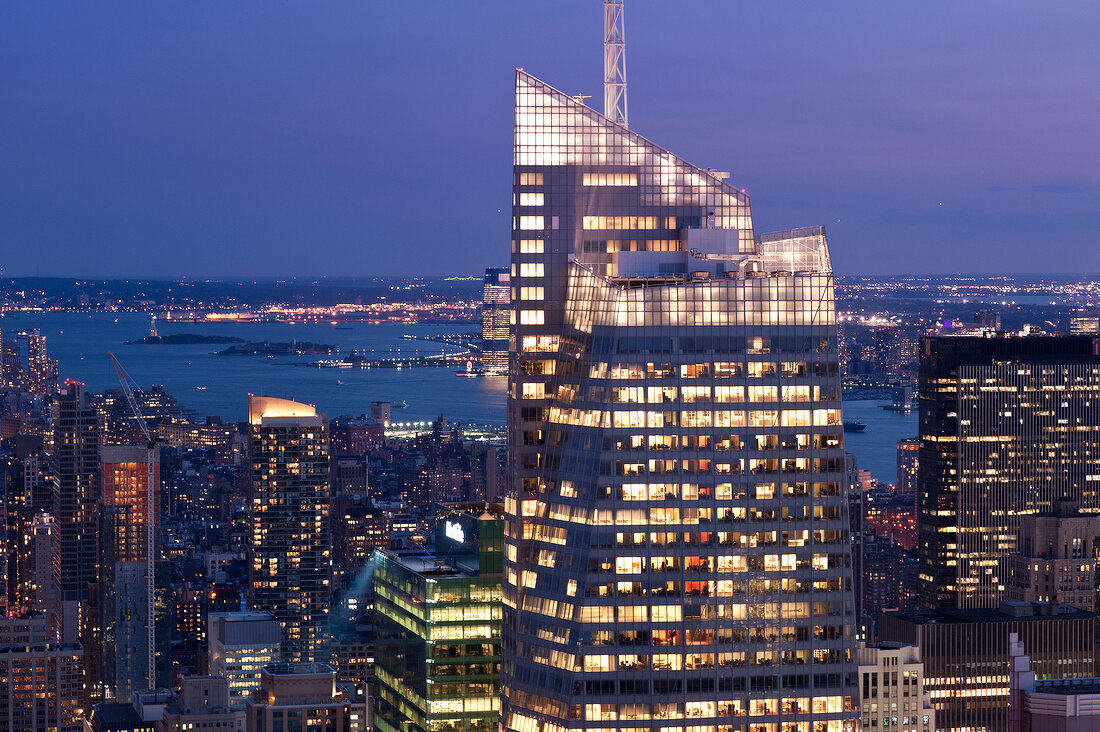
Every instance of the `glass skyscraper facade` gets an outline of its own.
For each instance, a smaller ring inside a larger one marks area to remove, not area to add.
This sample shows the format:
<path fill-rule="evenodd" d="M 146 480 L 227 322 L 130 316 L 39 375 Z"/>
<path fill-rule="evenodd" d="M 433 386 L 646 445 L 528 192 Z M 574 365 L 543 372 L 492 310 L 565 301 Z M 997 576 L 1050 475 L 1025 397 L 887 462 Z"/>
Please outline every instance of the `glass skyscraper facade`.
<path fill-rule="evenodd" d="M 1007 598 L 1008 558 L 1016 551 L 1021 515 L 1053 510 L 1057 501 L 1067 498 L 1087 512 L 1100 512 L 1100 340 L 1090 336 L 953 336 L 923 337 L 920 343 L 918 497 L 918 552 L 921 605 L 930 609 L 993 608 Z"/>
<path fill-rule="evenodd" d="M 512 258 L 513 312 L 508 415 L 512 492 L 506 503 L 501 717 L 505 729 L 533 732 L 580 729 L 712 732 L 835 732 L 857 723 L 853 649 L 854 613 L 832 273 L 823 229 L 815 228 L 758 236 L 753 231 L 748 195 L 726 182 L 727 175 L 692 165 L 521 71 L 517 71 Z"/>
<path fill-rule="evenodd" d="M 485 371 L 494 374 L 507 373 L 510 326 L 510 273 L 508 268 L 487 268 L 484 276 L 482 306 L 482 363 Z"/>

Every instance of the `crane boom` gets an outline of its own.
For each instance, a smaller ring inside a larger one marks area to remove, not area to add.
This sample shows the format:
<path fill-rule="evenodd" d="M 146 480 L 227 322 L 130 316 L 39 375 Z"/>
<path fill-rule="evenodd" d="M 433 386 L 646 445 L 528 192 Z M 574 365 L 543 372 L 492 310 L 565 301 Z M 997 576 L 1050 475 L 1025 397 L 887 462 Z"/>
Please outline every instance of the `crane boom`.
<path fill-rule="evenodd" d="M 154 527 L 157 517 L 155 496 L 157 491 L 155 465 L 159 450 L 158 439 L 150 433 L 136 400 L 133 387 L 135 383 L 110 350 L 109 355 L 115 369 L 121 387 L 127 399 L 131 412 L 146 439 L 147 446 L 146 477 L 146 605 L 147 614 L 146 626 L 148 649 L 146 674 L 147 678 L 147 688 L 156 689 L 155 662 L 155 600 L 154 593 L 155 545 Z"/>

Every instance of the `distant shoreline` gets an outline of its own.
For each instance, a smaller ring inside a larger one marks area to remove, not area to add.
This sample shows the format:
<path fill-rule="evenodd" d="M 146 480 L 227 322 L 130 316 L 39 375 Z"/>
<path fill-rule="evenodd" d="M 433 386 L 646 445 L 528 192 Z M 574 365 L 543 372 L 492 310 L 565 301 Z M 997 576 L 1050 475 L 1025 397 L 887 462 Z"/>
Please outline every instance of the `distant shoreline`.
<path fill-rule="evenodd" d="M 140 339 L 125 341 L 124 345 L 175 345 L 243 343 L 244 339 L 237 337 L 194 334 L 175 334 L 164 336 L 150 336 Z"/>

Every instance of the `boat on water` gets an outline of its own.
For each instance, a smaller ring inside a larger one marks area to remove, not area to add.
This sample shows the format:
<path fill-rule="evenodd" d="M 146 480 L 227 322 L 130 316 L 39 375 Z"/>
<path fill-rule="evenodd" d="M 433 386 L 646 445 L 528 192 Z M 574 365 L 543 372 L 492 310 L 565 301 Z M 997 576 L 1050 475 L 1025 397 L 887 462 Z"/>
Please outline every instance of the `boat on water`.
<path fill-rule="evenodd" d="M 341 380 L 337 380 L 336 383 L 337 386 L 341 386 L 345 383 Z"/>
<path fill-rule="evenodd" d="M 483 372 L 479 369 L 473 369 L 473 361 L 467 361 L 465 371 L 456 372 L 456 376 L 467 377 L 476 377 L 482 375 Z"/>
<path fill-rule="evenodd" d="M 845 420 L 843 423 L 843 429 L 845 432 L 858 433 L 862 433 L 866 428 L 868 424 L 853 420 Z"/>
<path fill-rule="evenodd" d="M 402 400 L 401 402 L 391 403 L 391 408 L 407 408 L 407 400 Z"/>

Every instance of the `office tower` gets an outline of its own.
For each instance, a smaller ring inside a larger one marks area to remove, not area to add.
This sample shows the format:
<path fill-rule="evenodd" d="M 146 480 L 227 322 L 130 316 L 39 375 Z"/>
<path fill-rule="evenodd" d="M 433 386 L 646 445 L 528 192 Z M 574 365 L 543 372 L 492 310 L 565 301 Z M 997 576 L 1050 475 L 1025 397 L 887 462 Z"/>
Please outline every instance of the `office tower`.
<path fill-rule="evenodd" d="M 373 554 L 376 645 L 375 670 L 378 687 L 374 721 L 381 732 L 427 732 L 441 729 L 471 732 L 493 732 L 498 729 L 500 685 L 501 542 L 503 527 L 499 506 L 472 505 L 442 508 L 437 519 L 435 552 L 394 552 L 379 550 Z"/>
<path fill-rule="evenodd" d="M 1003 335 L 994 337 L 936 336 L 922 338 L 919 387 L 920 397 L 918 472 L 918 527 L 921 603 L 926 608 L 966 608 L 995 607 L 1003 599 L 1008 578 L 1006 560 L 1015 550 L 1020 515 L 1052 509 L 1055 501 L 1067 497 L 1088 510 L 1100 510 L 1100 492 L 1093 476 L 1100 474 L 1100 357 L 1093 338 L 1081 336 Z"/>
<path fill-rule="evenodd" d="M 1069 323 L 1069 331 L 1071 335 L 1091 335 L 1100 334 L 1100 317 L 1094 316 L 1071 316 Z"/>
<path fill-rule="evenodd" d="M 859 674 L 861 679 L 861 729 L 866 732 L 897 728 L 909 732 L 936 732 L 935 715 L 930 696 L 924 687 L 924 669 L 918 647 L 894 643 L 860 644 L 858 651 Z"/>
<path fill-rule="evenodd" d="M 879 639 L 918 647 L 924 670 L 924 689 L 929 692 L 935 712 L 936 729 L 942 732 L 995 732 L 1005 729 L 1008 720 L 1009 666 L 1009 637 L 1016 633 L 1033 653 L 1034 669 L 1044 677 L 1066 679 L 1085 678 L 1094 676 L 1095 614 L 1065 607 L 1063 612 L 1052 615 L 1050 605 L 1006 602 L 1000 608 L 887 612 L 879 616 Z"/>
<path fill-rule="evenodd" d="M 511 496 L 507 499 L 502 666 L 502 723 L 505 731 L 544 732 L 591 728 L 730 732 L 750 729 L 837 730 L 858 719 L 853 650 L 855 624 L 832 274 L 823 228 L 755 235 L 748 196 L 711 169 L 698 168 L 519 70 L 516 80 L 513 237 L 514 339 L 508 408 Z"/>
<path fill-rule="evenodd" d="M 50 641 L 44 636 L 27 643 L 0 643 L 0 732 L 20 732 L 46 730 L 61 732 L 82 732 L 83 654 L 79 644 L 58 644 Z"/>
<path fill-rule="evenodd" d="M 261 690 L 245 703 L 246 732 L 313 732 L 317 730 L 339 730 L 343 732 L 367 732 L 371 729 L 370 708 L 364 685 L 336 681 L 333 667 L 320 663 L 280 663 L 264 666 L 261 672 Z"/>
<path fill-rule="evenodd" d="M 271 397 L 249 396 L 252 538 L 249 561 L 252 609 L 271 612 L 282 625 L 281 651 L 283 660 L 291 662 L 312 662 L 323 655 L 330 601 L 329 464 L 328 420 L 309 405 Z"/>
<path fill-rule="evenodd" d="M 209 671 L 211 675 L 225 677 L 229 680 L 233 707 L 243 707 L 245 699 L 260 688 L 260 671 L 263 666 L 277 662 L 280 657 L 281 628 L 278 620 L 269 612 L 244 612 L 240 613 L 210 613 L 208 620 L 208 633 Z"/>
<path fill-rule="evenodd" d="M 60 641 L 75 642 L 79 635 L 81 604 L 89 601 L 89 585 L 97 581 L 99 552 L 99 437 L 100 429 L 97 411 L 86 402 L 83 383 L 67 381 L 53 407 L 54 447 L 57 469 L 55 502 L 58 533 L 54 561 L 54 569 L 60 604 L 58 619 Z"/>
<path fill-rule="evenodd" d="M 511 299 L 510 286 L 510 273 L 508 268 L 486 268 L 483 288 L 482 311 L 482 361 L 484 369 L 489 373 L 500 374 L 507 372 L 509 343 Z"/>
<path fill-rule="evenodd" d="M 151 515 L 148 487 L 149 460 L 153 461 L 153 485 L 159 487 L 159 451 L 132 445 L 104 445 L 100 447 L 101 501 L 99 599 L 101 642 L 103 657 L 103 682 L 114 691 L 115 698 L 128 699 L 132 692 L 156 687 L 155 679 L 149 678 L 155 646 L 150 637 L 151 581 L 150 540 L 155 540 L 158 511 L 154 504 Z M 159 491 L 154 489 L 153 502 L 157 501 Z"/>
<path fill-rule="evenodd" d="M 1020 516 L 1016 553 L 1008 557 L 1008 575 L 1007 600 L 1028 602 L 1037 601 L 1049 602 L 1055 606 L 1068 605 L 1092 612 L 1097 610 L 1096 595 L 1095 564 L 1100 545 L 1100 514 L 1079 512 L 1077 504 L 1067 501 L 1056 501 L 1052 511 Z"/>

